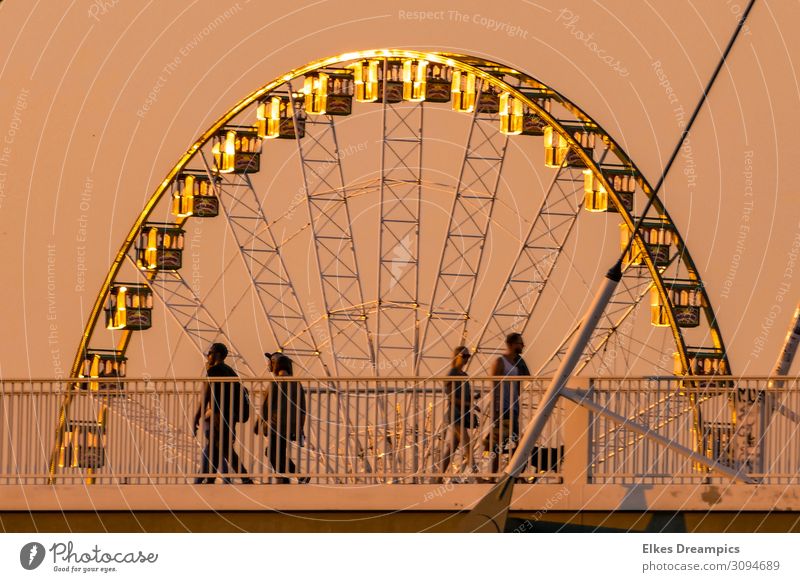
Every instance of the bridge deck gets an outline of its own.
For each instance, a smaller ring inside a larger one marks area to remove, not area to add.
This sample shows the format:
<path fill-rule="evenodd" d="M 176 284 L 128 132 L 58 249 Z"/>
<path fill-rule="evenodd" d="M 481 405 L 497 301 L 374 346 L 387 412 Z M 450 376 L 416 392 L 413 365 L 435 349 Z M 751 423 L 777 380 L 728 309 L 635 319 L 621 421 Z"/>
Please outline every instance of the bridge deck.
<path fill-rule="evenodd" d="M 501 471 L 508 453 L 492 446 L 495 378 L 471 378 L 480 414 L 469 433 L 474 462 L 470 467 L 463 446 L 444 467 L 450 432 L 445 413 L 448 401 L 444 378 L 344 379 L 300 379 L 307 403 L 303 437 L 285 449 L 297 466 L 290 485 L 277 484 L 278 477 L 265 451 L 268 439 L 252 430 L 270 389 L 270 379 L 244 379 L 253 403 L 250 421 L 239 424 L 234 447 L 244 460 L 248 475 L 257 482 L 251 485 L 192 485 L 199 473 L 205 437 L 193 435 L 191 428 L 205 380 L 146 380 L 0 381 L 0 516 L 6 529 L 17 520 L 62 519 L 64 515 L 145 515 L 216 515 L 261 516 L 267 530 L 303 530 L 302 520 L 324 519 L 366 530 L 364 515 L 376 520 L 377 531 L 442 528 L 448 517 L 471 507 L 491 486 L 475 482 L 497 478 L 490 459 L 499 452 Z M 800 433 L 797 429 L 800 391 L 797 378 L 664 378 L 586 379 L 570 383 L 591 398 L 594 410 L 566 400 L 560 403 L 515 491 L 510 514 L 542 523 L 559 515 L 566 522 L 580 522 L 595 514 L 601 524 L 622 515 L 693 514 L 738 520 L 742 514 L 761 515 L 760 523 L 790 519 L 800 508 Z M 536 409 L 548 380 L 540 378 L 521 378 L 519 407 L 522 427 Z M 708 468 L 717 462 L 755 478 L 753 484 L 732 480 Z M 660 443 L 629 429 L 633 422 L 664 438 Z M 666 440 L 701 455 L 692 459 L 663 444 Z M 596 411 L 601 409 L 626 420 L 622 425 Z M 241 528 L 263 531 L 257 521 Z M 307 484 L 293 483 L 298 476 L 310 480 Z"/>

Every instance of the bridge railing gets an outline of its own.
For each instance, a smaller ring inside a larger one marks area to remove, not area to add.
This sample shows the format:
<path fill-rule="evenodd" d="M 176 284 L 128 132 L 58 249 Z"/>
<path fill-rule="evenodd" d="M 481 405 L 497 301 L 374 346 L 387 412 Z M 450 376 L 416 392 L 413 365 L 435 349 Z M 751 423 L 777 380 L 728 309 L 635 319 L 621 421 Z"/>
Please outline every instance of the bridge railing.
<path fill-rule="evenodd" d="M 241 379 L 252 401 L 249 420 L 235 423 L 235 440 L 222 422 L 202 410 L 197 433 L 193 429 L 207 379 L 0 380 L 0 484 L 82 483 L 87 480 L 99 484 L 181 484 L 223 477 L 235 483 L 250 479 L 257 483 L 306 482 L 332 484 L 471 482 L 494 479 L 503 468 L 519 434 L 512 412 L 504 415 L 493 412 L 500 394 L 514 394 L 514 386 L 489 377 L 470 378 L 474 406 L 455 416 L 446 383 L 453 378 L 297 378 L 298 388 L 268 379 Z M 800 388 L 796 379 L 659 377 L 583 379 L 570 383 L 597 403 L 682 445 L 729 466 L 742 467 L 765 483 L 800 483 Z M 563 398 L 550 420 L 520 480 L 543 483 L 705 483 L 723 480 L 701 464 Z M 534 413 L 549 380 L 545 378 L 520 378 L 520 400 L 511 404 L 522 428 Z"/>
<path fill-rule="evenodd" d="M 636 423 L 643 425 L 675 442 L 730 467 L 743 471 L 762 483 L 787 484 L 800 482 L 800 388 L 798 378 L 732 377 L 674 378 L 592 379 L 592 397 L 594 402 Z M 594 483 L 612 483 L 627 484 L 639 482 L 668 484 L 722 482 L 728 480 L 712 473 L 704 466 L 600 415 L 592 415 L 590 435 L 590 481 Z"/>

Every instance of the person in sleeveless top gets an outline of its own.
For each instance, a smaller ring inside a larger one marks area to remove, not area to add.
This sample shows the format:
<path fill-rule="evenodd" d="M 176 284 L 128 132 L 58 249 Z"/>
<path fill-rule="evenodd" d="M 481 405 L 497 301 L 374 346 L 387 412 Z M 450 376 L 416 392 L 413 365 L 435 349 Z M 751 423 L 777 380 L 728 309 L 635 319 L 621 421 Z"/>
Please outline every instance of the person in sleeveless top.
<path fill-rule="evenodd" d="M 473 466 L 473 448 L 468 430 L 478 426 L 477 407 L 474 403 L 470 382 L 465 379 L 454 380 L 445 382 L 445 390 L 447 401 L 447 408 L 445 412 L 445 421 L 448 425 L 442 464 L 442 472 L 446 473 L 454 454 L 460 446 L 464 445 L 464 465 L 467 471 Z M 459 346 L 454 349 L 451 368 L 447 376 L 466 377 L 465 367 L 471 356 L 469 349 L 465 346 Z"/>
<path fill-rule="evenodd" d="M 490 452 L 492 473 L 498 473 L 500 455 L 505 452 L 512 456 L 520 439 L 519 431 L 520 427 L 520 382 L 508 378 L 531 375 L 528 367 L 521 355 L 525 346 L 522 336 L 518 333 L 511 333 L 506 338 L 506 352 L 495 360 L 491 374 L 505 379 L 494 383 L 492 395 L 492 429 L 487 437 L 486 450 Z"/>

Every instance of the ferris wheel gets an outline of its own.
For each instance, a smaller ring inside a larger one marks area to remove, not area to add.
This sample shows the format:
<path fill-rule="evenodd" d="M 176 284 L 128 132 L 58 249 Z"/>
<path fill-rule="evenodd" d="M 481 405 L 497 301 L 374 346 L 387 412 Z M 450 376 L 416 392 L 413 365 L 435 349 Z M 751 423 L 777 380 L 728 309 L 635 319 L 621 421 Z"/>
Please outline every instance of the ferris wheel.
<path fill-rule="evenodd" d="M 649 374 L 711 375 L 731 373 L 726 351 L 708 294 L 687 246 L 663 202 L 617 141 L 573 102 L 543 82 L 502 64 L 464 55 L 391 49 L 354 52 L 317 61 L 286 73 L 242 99 L 194 142 L 167 174 L 132 225 L 100 289 L 76 351 L 72 376 L 96 379 L 125 376 L 132 338 L 169 321 L 201 355 L 213 341 L 226 342 L 237 370 L 255 376 L 263 367 L 260 352 L 277 350 L 289 355 L 306 374 L 320 377 L 429 376 L 447 373 L 453 346 L 468 345 L 476 355 L 469 372 L 487 373 L 510 331 L 537 338 L 528 361 L 533 374 L 553 373 L 576 330 L 579 307 L 569 302 L 591 293 L 592 277 L 603 252 L 616 253 L 627 243 L 647 197 L 655 197 L 625 261 L 623 280 L 583 355 L 576 374 L 610 374 L 636 366 Z M 231 252 L 221 259 L 217 285 L 233 279 L 244 284 L 240 295 L 212 301 L 187 276 L 188 225 L 215 221 Z M 258 327 L 259 346 L 242 346 L 253 333 Z"/>

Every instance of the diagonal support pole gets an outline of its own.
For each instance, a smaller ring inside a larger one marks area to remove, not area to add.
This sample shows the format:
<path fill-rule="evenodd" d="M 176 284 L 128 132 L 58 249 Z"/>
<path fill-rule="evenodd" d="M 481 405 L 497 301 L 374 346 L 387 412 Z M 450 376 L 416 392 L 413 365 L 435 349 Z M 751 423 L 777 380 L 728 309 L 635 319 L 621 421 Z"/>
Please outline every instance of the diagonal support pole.
<path fill-rule="evenodd" d="M 633 231 L 626 247 L 620 257 L 608 272 L 589 308 L 573 341 L 543 397 L 536 414 L 526 426 L 518 447 L 509 462 L 500 480 L 474 508 L 463 516 L 461 521 L 462 531 L 477 531 L 488 532 L 504 530 L 513 491 L 514 477 L 522 471 L 544 426 L 554 410 L 560 396 L 564 395 L 565 384 L 572 372 L 622 277 L 622 262 L 636 236 L 647 213 L 663 183 L 699 113 L 741 30 L 756 0 L 750 0 L 739 21 L 698 103 L 680 137 L 676 146 Z"/>
<path fill-rule="evenodd" d="M 693 461 L 703 465 L 714 471 L 721 473 L 735 480 L 751 484 L 758 482 L 741 471 L 737 471 L 708 457 L 676 443 L 644 425 L 632 421 L 628 418 L 610 411 L 606 408 L 592 401 L 588 393 L 580 391 L 563 388 L 562 395 L 575 403 L 588 409 L 592 412 L 605 416 L 623 428 L 630 430 L 646 438 L 653 440 L 671 450 L 688 457 Z"/>

